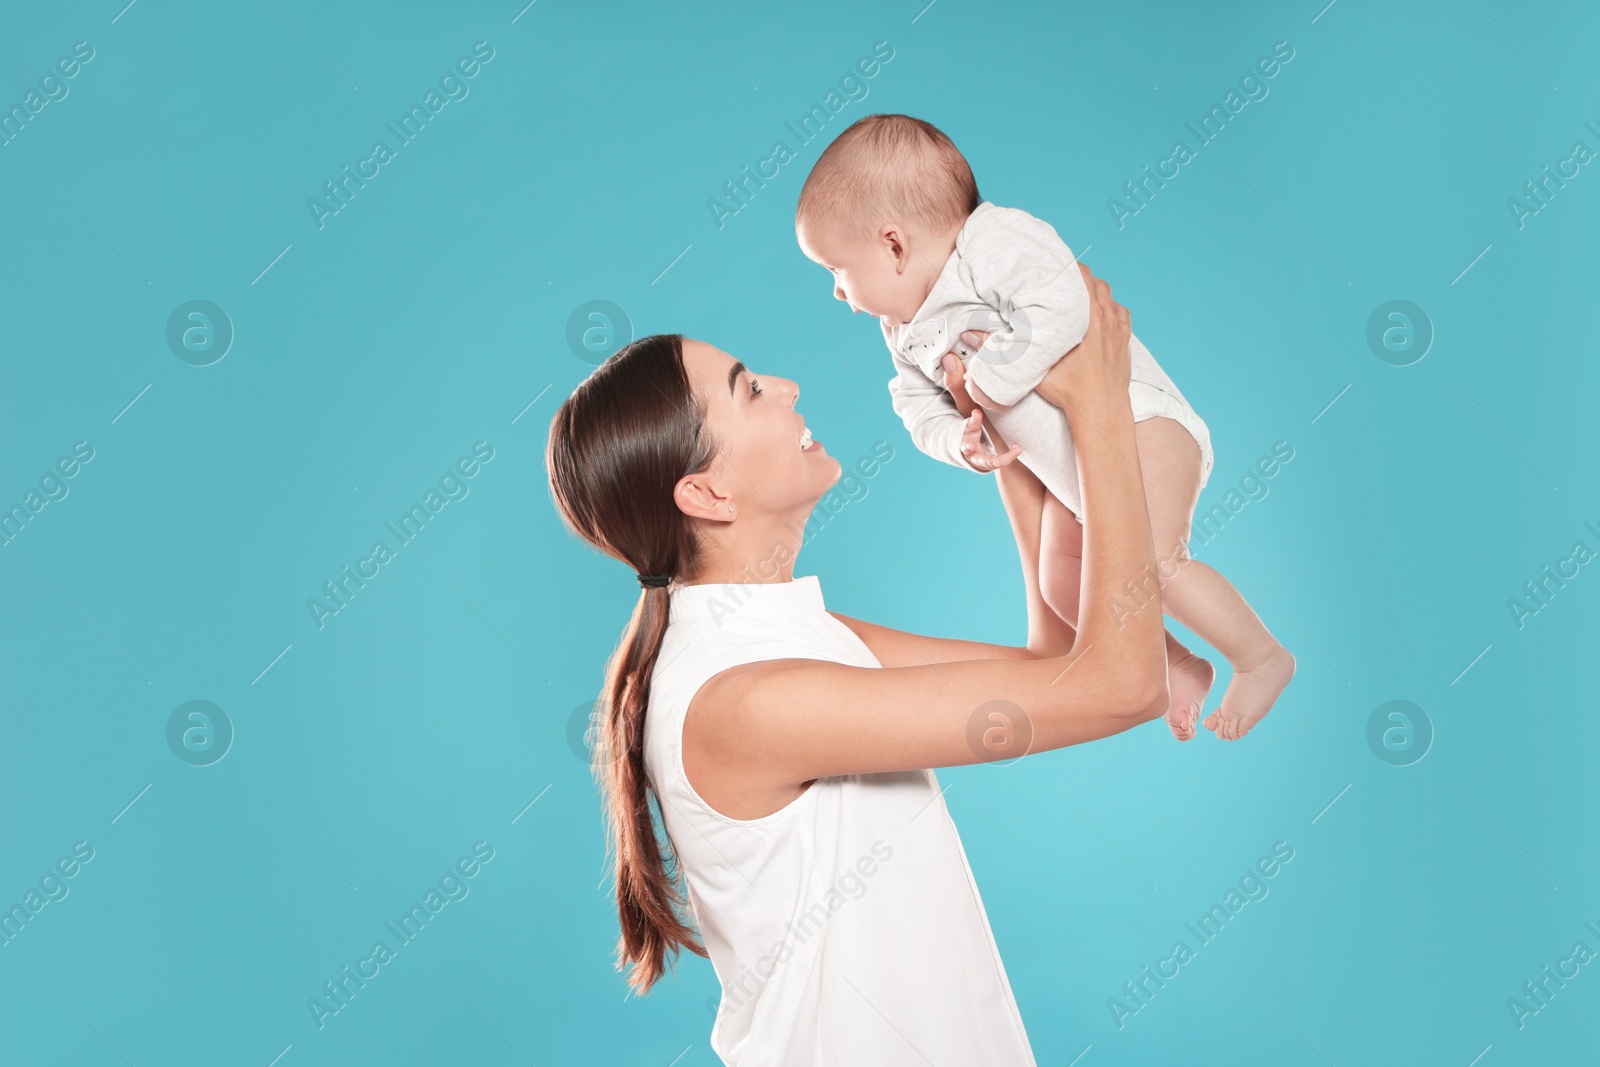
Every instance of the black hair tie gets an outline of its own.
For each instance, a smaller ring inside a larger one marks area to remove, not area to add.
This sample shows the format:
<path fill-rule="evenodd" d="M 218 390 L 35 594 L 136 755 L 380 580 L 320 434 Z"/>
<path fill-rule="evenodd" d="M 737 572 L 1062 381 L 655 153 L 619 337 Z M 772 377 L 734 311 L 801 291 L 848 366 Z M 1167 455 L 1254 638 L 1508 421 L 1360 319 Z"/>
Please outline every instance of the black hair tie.
<path fill-rule="evenodd" d="M 646 575 L 641 573 L 637 575 L 639 583 L 642 587 L 650 588 L 653 587 L 666 587 L 671 581 L 671 575 Z"/>

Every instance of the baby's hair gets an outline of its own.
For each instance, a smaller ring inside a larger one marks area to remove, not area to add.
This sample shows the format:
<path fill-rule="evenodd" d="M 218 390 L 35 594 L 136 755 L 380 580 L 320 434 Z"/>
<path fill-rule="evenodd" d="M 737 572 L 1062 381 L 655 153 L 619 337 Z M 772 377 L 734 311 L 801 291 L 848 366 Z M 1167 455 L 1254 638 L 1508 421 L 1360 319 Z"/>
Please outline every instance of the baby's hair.
<path fill-rule="evenodd" d="M 946 135 L 926 121 L 900 114 L 875 114 L 861 118 L 842 132 L 821 154 L 801 188 L 795 224 L 832 224 L 852 235 L 866 236 L 885 219 L 895 217 L 939 232 L 960 225 L 982 202 L 969 164 Z"/>

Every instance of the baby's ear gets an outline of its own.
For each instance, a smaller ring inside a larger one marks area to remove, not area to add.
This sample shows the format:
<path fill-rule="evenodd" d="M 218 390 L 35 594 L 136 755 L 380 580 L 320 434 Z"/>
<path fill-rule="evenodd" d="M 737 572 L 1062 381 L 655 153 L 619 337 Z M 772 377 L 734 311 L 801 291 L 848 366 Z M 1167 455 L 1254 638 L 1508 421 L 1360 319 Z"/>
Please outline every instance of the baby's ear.
<path fill-rule="evenodd" d="M 884 246 L 891 252 L 897 262 L 903 265 L 910 260 L 910 252 L 902 232 L 896 224 L 891 223 L 884 226 L 879 233 Z"/>

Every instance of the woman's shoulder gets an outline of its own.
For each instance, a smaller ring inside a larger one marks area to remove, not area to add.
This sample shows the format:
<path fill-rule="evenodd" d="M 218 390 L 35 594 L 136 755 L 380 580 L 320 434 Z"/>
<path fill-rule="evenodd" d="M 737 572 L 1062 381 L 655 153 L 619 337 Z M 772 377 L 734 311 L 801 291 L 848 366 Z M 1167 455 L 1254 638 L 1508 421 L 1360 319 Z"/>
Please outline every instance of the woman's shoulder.
<path fill-rule="evenodd" d="M 858 666 L 878 666 L 877 661 L 850 629 L 825 609 L 818 580 L 813 576 L 774 586 L 691 587 L 695 596 L 676 600 L 652 675 L 652 696 L 682 711 L 705 682 L 728 669 L 768 660 L 818 659 Z"/>

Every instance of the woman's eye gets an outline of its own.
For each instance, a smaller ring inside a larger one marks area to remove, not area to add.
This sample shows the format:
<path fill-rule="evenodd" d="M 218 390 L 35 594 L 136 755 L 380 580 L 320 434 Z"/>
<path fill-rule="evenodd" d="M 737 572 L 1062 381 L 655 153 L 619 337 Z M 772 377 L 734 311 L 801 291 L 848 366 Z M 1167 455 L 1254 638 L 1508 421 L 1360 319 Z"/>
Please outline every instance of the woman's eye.
<path fill-rule="evenodd" d="M 757 379 L 751 378 L 751 396 L 759 395 L 763 392 Z"/>

